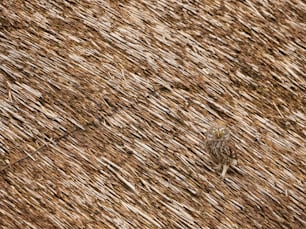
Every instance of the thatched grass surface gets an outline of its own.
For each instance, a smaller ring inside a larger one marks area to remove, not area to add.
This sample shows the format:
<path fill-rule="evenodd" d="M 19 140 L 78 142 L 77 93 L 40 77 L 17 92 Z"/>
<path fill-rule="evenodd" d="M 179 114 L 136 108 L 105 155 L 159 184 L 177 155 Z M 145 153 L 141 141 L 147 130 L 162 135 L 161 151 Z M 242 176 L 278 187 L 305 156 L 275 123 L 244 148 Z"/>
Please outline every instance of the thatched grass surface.
<path fill-rule="evenodd" d="M 305 58 L 306 5 L 301 0 L 267 1 L 155 1 L 151 0 L 111 1 L 42 1 L 3 0 L 0 4 L 0 113 L 0 222 L 1 228 L 301 228 L 306 227 L 305 206 L 305 109 L 306 105 Z M 216 122 L 222 122 L 231 128 L 239 153 L 239 166 L 228 173 L 223 182 L 214 171 L 212 162 L 203 148 L 200 132 Z"/>

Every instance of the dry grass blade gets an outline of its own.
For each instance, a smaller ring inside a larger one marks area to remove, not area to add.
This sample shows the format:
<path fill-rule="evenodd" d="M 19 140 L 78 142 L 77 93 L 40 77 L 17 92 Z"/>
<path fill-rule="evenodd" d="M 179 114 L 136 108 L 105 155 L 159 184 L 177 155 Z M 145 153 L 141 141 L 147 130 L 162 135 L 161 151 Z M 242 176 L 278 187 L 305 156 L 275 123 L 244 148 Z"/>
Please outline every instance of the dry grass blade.
<path fill-rule="evenodd" d="M 222 1 L 153 1 L 149 0 L 109 1 L 105 0 L 93 1 L 32 1 L 2 0 L 0 6 L 0 228 L 254 228 L 305 228 L 305 138 L 306 113 L 305 50 L 305 3 L 301 1 Z M 214 171 L 214 163 L 207 150 L 201 131 L 207 131 L 211 125 L 221 124 L 229 128 L 232 134 L 231 139 L 238 157 L 238 165 L 228 170 L 222 181 Z"/>

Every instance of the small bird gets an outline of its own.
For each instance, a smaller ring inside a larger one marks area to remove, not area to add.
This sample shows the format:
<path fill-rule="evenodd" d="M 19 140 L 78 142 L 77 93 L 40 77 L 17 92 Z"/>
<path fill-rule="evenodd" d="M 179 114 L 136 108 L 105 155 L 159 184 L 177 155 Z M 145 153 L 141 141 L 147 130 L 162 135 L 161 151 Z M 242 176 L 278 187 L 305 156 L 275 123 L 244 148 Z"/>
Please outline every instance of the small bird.
<path fill-rule="evenodd" d="M 230 130 L 227 127 L 218 125 L 219 126 L 214 126 L 208 129 L 208 130 L 205 134 L 206 137 L 205 142 L 205 146 L 206 150 L 210 155 L 213 161 L 213 162 L 217 164 L 216 168 L 219 172 L 220 171 L 222 167 L 222 172 L 220 176 L 222 179 L 224 178 L 226 173 L 230 166 L 234 166 L 237 165 L 237 155 L 235 151 L 235 145 L 232 139 Z"/>

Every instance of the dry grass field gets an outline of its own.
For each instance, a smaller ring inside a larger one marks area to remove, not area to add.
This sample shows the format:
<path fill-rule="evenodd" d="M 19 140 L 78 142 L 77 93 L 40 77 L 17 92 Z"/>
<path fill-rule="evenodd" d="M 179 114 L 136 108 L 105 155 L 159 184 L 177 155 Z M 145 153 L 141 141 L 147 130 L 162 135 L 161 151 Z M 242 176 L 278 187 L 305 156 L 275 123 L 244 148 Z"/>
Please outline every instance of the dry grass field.
<path fill-rule="evenodd" d="M 306 6 L 303 0 L 250 0 L 240 1 L 160 0 L 53 0 L 0 0 L 0 228 L 238 228 L 305 228 L 306 136 Z M 216 123 L 226 125 L 232 132 L 239 160 L 237 167 L 230 169 L 223 181 L 214 170 L 214 165 L 204 147 L 201 133 Z"/>

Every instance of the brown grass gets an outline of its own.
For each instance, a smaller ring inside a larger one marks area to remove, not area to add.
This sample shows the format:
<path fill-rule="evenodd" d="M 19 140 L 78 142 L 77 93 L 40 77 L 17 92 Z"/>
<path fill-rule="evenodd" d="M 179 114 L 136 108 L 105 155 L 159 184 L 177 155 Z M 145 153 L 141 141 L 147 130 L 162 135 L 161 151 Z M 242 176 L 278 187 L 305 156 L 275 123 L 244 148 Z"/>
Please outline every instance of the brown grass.
<path fill-rule="evenodd" d="M 0 225 L 4 228 L 271 228 L 306 228 L 305 205 L 305 109 L 306 105 L 305 58 L 305 4 L 301 0 L 289 1 L 151 1 L 135 0 L 127 1 L 40 1 L 2 0 L 0 4 L 0 178 Z M 225 180 L 220 180 L 212 168 L 213 164 L 204 149 L 200 132 L 216 122 L 222 122 L 232 130 L 239 153 L 239 167 L 229 172 Z"/>

